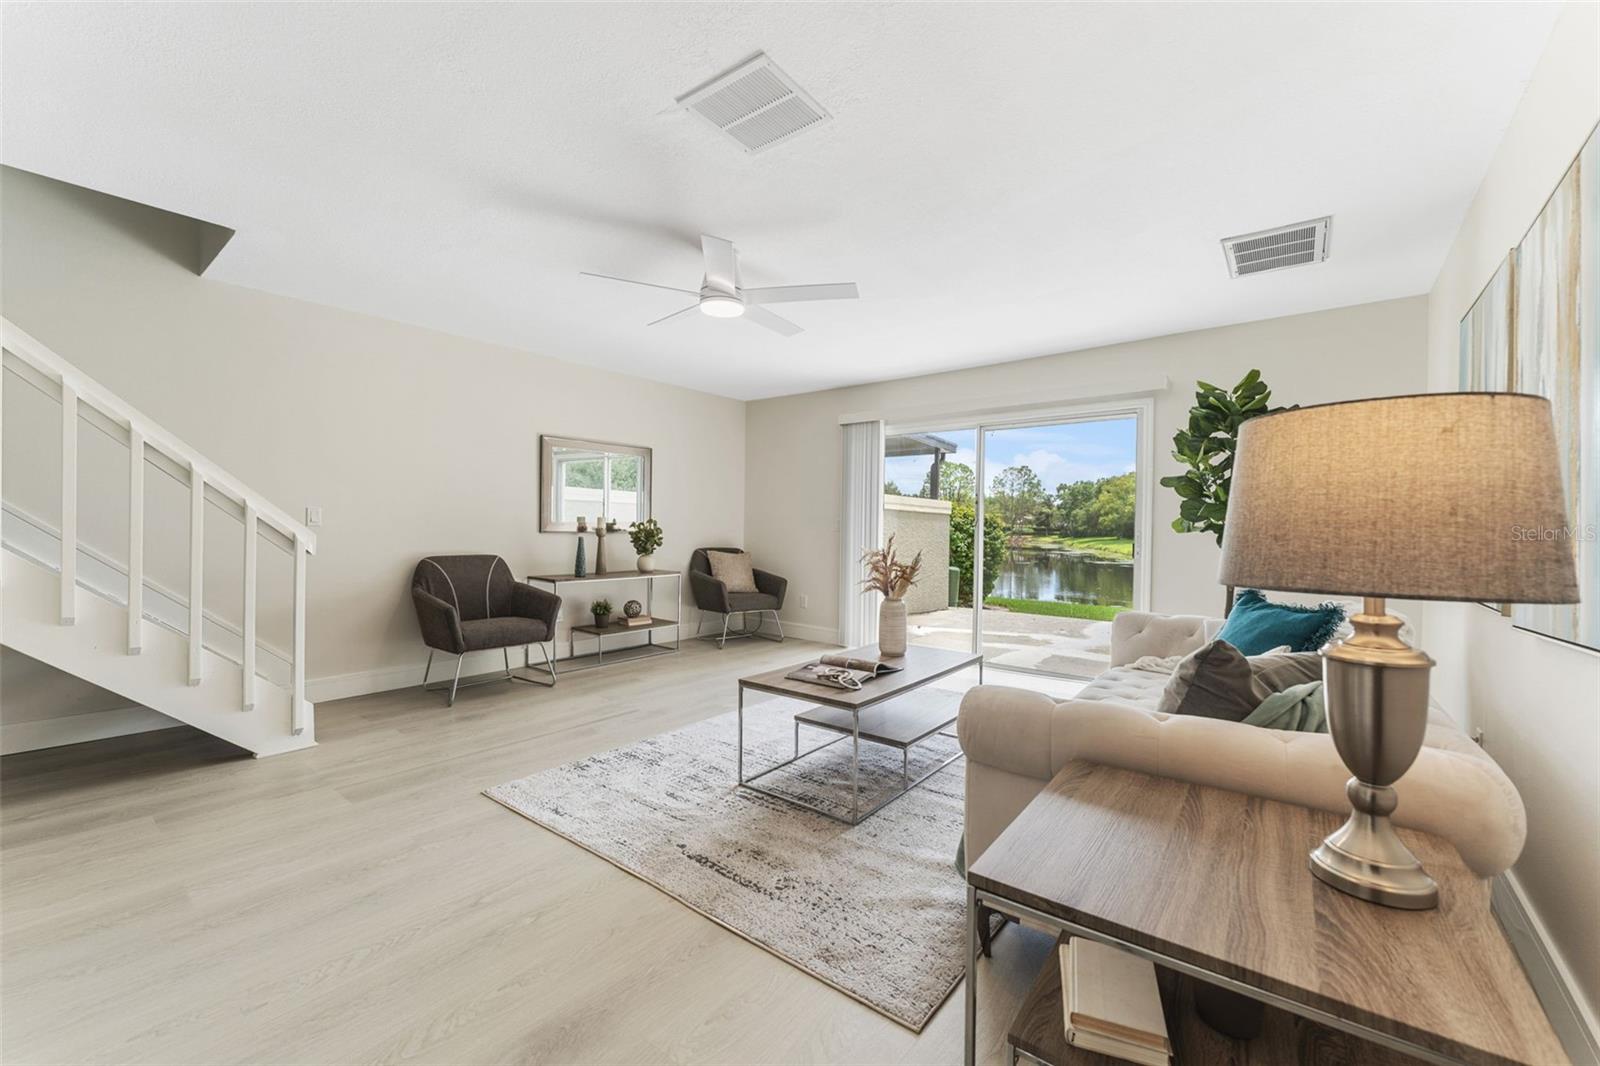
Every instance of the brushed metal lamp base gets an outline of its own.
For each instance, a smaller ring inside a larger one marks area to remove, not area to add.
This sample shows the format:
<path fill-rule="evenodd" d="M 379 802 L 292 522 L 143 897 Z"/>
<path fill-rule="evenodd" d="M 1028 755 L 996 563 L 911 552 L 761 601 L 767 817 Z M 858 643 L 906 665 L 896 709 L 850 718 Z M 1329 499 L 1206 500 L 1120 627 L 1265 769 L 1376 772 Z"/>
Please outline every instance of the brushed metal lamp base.
<path fill-rule="evenodd" d="M 1355 633 L 1347 640 L 1331 644 L 1323 652 L 1326 702 L 1331 736 L 1344 763 L 1354 774 L 1345 787 L 1353 809 L 1349 819 L 1309 855 L 1310 870 L 1319 880 L 1358 898 L 1390 907 L 1419 910 L 1438 906 L 1438 886 L 1396 834 L 1389 817 L 1398 803 L 1393 786 L 1419 754 L 1427 722 L 1428 680 L 1433 660 L 1398 637 L 1403 622 L 1387 613 L 1383 598 L 1367 597 L 1360 613 L 1351 619 Z"/>

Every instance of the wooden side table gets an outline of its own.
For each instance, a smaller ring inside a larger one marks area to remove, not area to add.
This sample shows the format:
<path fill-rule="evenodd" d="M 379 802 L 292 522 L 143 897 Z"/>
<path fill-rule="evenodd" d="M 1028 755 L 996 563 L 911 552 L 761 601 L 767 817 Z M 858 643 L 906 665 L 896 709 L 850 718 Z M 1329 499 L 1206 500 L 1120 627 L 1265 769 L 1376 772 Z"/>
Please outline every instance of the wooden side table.
<path fill-rule="evenodd" d="M 1489 906 L 1489 885 L 1466 868 L 1451 845 L 1426 834 L 1401 829 L 1401 835 L 1441 885 L 1441 907 L 1432 911 L 1400 911 L 1363 902 L 1317 882 L 1306 868 L 1308 852 L 1342 820 L 1334 814 L 1111 767 L 1070 763 L 969 868 L 965 1054 L 970 1066 L 975 1056 L 978 903 L 1059 933 L 1109 942 L 1185 977 L 1230 989 L 1273 1007 L 1426 1062 L 1560 1064 L 1568 1060 Z"/>

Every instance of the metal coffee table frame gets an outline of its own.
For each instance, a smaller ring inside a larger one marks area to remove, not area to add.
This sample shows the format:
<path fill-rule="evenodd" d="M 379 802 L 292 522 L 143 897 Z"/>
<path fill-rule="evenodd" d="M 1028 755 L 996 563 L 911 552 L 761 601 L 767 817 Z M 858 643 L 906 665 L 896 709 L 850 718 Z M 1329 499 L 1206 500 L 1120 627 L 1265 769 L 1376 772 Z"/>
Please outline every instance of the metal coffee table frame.
<path fill-rule="evenodd" d="M 983 658 L 979 655 L 972 660 L 964 661 L 920 679 L 916 685 L 887 691 L 884 696 L 851 706 L 830 703 L 822 696 L 804 695 L 740 678 L 738 692 L 738 749 L 737 786 L 811 811 L 850 826 L 858 825 L 885 806 L 900 798 L 964 755 L 959 751 L 913 781 L 909 777 L 909 749 L 936 734 L 954 722 L 954 717 L 904 742 L 861 733 L 860 712 L 891 700 L 910 695 L 930 682 L 976 665 L 979 685 L 983 684 Z M 795 756 L 748 777 L 744 774 L 744 697 L 747 689 L 814 704 L 821 704 L 851 714 L 852 728 L 795 717 Z M 847 818 L 793 796 L 768 789 L 753 783 L 800 760 L 846 740 L 851 741 L 851 815 Z M 863 740 L 901 748 L 903 757 L 902 788 L 864 811 L 860 811 L 859 766 L 860 744 Z M 803 752 L 799 751 L 799 728 L 802 723 L 818 728 L 840 732 L 841 736 Z"/>

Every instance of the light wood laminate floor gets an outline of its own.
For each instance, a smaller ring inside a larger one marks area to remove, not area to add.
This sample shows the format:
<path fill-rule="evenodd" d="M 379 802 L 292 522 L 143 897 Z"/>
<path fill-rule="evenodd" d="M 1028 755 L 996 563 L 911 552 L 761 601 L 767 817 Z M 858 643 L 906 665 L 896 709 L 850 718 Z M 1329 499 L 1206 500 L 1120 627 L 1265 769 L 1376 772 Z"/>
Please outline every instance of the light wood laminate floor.
<path fill-rule="evenodd" d="M 0 759 L 0 1058 L 6 1063 L 440 1062 L 956 1063 L 961 1056 L 962 998 L 959 989 L 918 1037 L 599 859 L 480 796 L 482 788 L 733 709 L 736 677 L 805 658 L 817 645 L 739 640 L 724 650 L 688 641 L 681 656 L 564 677 L 555 690 L 508 684 L 465 689 L 451 710 L 440 695 L 407 690 L 318 705 L 318 748 L 256 761 L 197 731 L 177 729 Z M 1048 939 L 1012 927 L 996 941 L 996 958 L 981 979 L 983 1058 L 997 1062 L 1004 1026 L 1049 951 Z"/>

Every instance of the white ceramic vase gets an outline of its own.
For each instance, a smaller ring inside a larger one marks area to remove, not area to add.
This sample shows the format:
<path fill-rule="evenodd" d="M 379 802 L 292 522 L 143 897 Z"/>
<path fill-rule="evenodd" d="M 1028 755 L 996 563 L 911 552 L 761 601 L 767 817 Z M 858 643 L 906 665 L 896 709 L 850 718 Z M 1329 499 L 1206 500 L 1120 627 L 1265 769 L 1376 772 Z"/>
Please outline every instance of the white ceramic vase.
<path fill-rule="evenodd" d="M 880 604 L 878 646 L 880 655 L 884 657 L 899 657 L 905 655 L 907 647 L 907 614 L 906 605 L 903 599 L 886 599 Z"/>
<path fill-rule="evenodd" d="M 654 564 L 653 553 L 647 553 L 637 556 L 637 568 L 639 572 L 644 573 L 654 572 Z"/>

